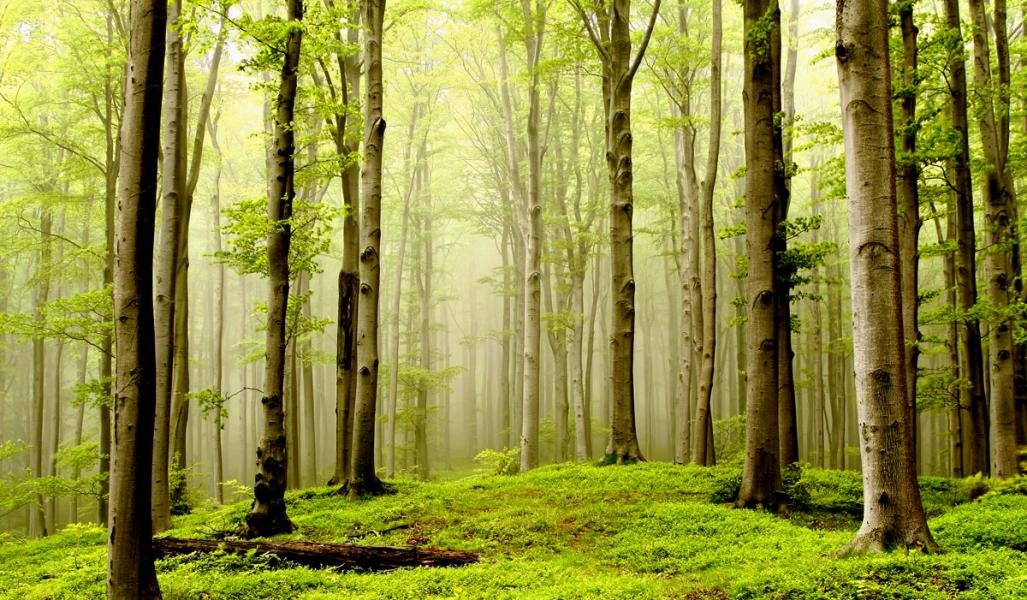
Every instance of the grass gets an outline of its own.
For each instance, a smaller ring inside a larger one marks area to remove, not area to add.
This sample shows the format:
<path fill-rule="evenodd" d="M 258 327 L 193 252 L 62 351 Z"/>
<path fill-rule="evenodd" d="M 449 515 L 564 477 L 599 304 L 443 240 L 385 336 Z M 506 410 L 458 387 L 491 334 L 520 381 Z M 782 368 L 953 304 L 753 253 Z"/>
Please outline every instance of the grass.
<path fill-rule="evenodd" d="M 483 563 L 463 568 L 407 570 L 376 574 L 290 567 L 266 556 L 193 555 L 160 561 L 157 568 L 165 598 L 670 598 L 1027 598 L 1027 484 L 1006 485 L 970 503 L 965 482 L 925 477 L 921 483 L 933 530 L 945 554 L 906 553 L 838 559 L 833 556 L 859 525 L 860 482 L 858 473 L 806 470 L 794 485 L 793 495 L 806 499 L 789 517 L 736 509 L 717 502 L 730 495 L 740 478 L 737 467 L 700 468 L 647 463 L 622 467 L 558 465 L 515 476 L 472 477 L 439 483 L 396 482 L 396 495 L 350 502 L 321 487 L 289 493 L 290 514 L 300 530 L 287 538 L 388 545 L 414 544 L 479 552 Z M 45 540 L 26 541 L 0 537 L 0 598 L 101 598 L 104 589 L 105 533 L 96 526 L 72 526 Z M 247 502 L 206 508 L 175 520 L 174 536 L 217 537 L 232 529 L 246 512 Z"/>

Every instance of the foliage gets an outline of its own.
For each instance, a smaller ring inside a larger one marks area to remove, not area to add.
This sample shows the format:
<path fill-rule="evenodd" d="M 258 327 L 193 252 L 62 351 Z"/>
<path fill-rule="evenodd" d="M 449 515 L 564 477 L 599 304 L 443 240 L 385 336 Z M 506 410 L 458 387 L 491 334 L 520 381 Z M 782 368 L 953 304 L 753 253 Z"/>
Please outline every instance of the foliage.
<path fill-rule="evenodd" d="M 762 511 L 739 510 L 709 502 L 712 490 L 741 476 L 738 468 L 641 463 L 617 469 L 580 465 L 557 465 L 514 476 L 478 476 L 443 483 L 397 482 L 398 494 L 357 502 L 342 501 L 331 487 L 288 492 L 290 515 L 301 529 L 291 537 L 323 541 L 395 545 L 412 543 L 480 552 L 484 562 L 459 569 L 417 569 L 378 574 L 297 568 L 260 556 L 193 555 L 159 561 L 157 567 L 165 597 L 254 598 L 487 598 L 879 598 L 1022 597 L 1027 591 L 1027 555 L 1014 549 L 1027 543 L 1027 495 L 999 493 L 962 506 L 961 483 L 931 478 L 922 479 L 925 501 L 945 511 L 930 523 L 947 554 L 900 553 L 842 559 L 832 557 L 859 526 L 860 515 L 846 512 L 860 504 L 860 473 L 803 468 L 800 475 L 809 492 L 809 511 L 784 518 Z M 0 598 L 99 597 L 104 594 L 105 532 L 93 526 L 72 526 L 49 538 L 28 542 L 0 540 Z M 205 507 L 175 521 L 174 536 L 215 536 L 245 515 L 249 502 Z"/>
<path fill-rule="evenodd" d="M 474 461 L 479 467 L 476 471 L 482 475 L 514 475 L 518 473 L 520 464 L 519 460 L 520 452 L 519 448 L 511 448 L 502 450 L 486 449 L 481 451 L 474 457 Z"/>

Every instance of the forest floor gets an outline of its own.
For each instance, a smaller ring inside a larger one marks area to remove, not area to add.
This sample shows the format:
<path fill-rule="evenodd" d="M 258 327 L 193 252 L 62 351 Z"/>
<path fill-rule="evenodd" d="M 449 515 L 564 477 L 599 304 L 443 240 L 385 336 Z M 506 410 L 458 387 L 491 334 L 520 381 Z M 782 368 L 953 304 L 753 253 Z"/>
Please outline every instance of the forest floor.
<path fill-rule="evenodd" d="M 738 467 L 699 468 L 650 463 L 621 467 L 558 465 L 515 476 L 473 476 L 453 481 L 426 483 L 398 481 L 393 496 L 350 502 L 324 487 L 288 493 L 289 512 L 299 531 L 283 538 L 384 545 L 415 545 L 480 552 L 483 562 L 468 567 L 366 573 L 293 567 L 268 556 L 194 555 L 158 561 L 159 580 L 166 598 L 553 598 L 1027 598 L 1027 482 L 1022 478 L 969 502 L 969 488 L 982 482 L 924 477 L 921 482 L 932 531 L 945 552 L 930 556 L 915 551 L 841 559 L 834 556 L 859 526 L 861 486 L 859 473 L 807 469 L 790 487 L 797 504 L 787 517 L 725 505 L 741 479 Z M 104 532 L 96 526 L 74 525 L 44 540 L 26 541 L 0 535 L 0 598 L 101 598 L 104 590 L 106 553 Z M 206 506 L 175 520 L 174 537 L 223 537 L 239 523 L 248 508 L 247 501 L 223 506 Z"/>

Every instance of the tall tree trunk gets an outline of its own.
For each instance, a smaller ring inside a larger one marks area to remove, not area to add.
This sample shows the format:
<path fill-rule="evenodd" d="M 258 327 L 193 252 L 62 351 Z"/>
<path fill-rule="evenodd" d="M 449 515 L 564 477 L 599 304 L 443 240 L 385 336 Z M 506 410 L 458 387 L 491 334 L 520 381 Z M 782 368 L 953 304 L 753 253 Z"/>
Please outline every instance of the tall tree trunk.
<path fill-rule="evenodd" d="M 169 463 L 171 435 L 172 379 L 174 371 L 174 352 L 177 272 L 180 246 L 181 214 L 186 182 L 186 120 L 187 102 L 183 43 L 179 33 L 183 0 L 175 0 L 170 4 L 166 46 L 167 50 L 166 83 L 164 91 L 164 115 L 162 183 L 162 219 L 159 261 L 156 275 L 155 304 L 155 331 L 157 370 L 157 401 L 154 432 L 152 514 L 154 532 L 158 533 L 171 528 Z"/>
<path fill-rule="evenodd" d="M 901 94 L 895 94 L 900 99 L 901 113 L 900 135 L 901 139 L 901 152 L 897 158 L 898 175 L 897 184 L 899 224 L 899 248 L 905 369 L 907 377 L 906 391 L 914 440 L 918 437 L 916 395 L 920 334 L 918 325 L 919 303 L 918 287 L 919 267 L 918 243 L 922 220 L 920 216 L 918 187 L 919 167 L 917 163 L 917 125 L 916 114 L 918 54 L 918 29 L 913 21 L 913 3 L 899 3 L 899 15 L 903 49 Z"/>
<path fill-rule="evenodd" d="M 948 66 L 949 89 L 951 97 L 950 112 L 952 127 L 959 137 L 959 146 L 953 160 L 957 251 L 955 259 L 958 307 L 963 316 L 960 320 L 958 357 L 960 377 L 968 382 L 959 388 L 959 409 L 969 411 L 965 429 L 968 434 L 968 462 L 965 466 L 968 473 L 989 473 L 986 398 L 984 384 L 983 355 L 979 321 L 970 311 L 977 303 L 976 246 L 973 207 L 973 187 L 970 167 L 968 111 L 967 106 L 967 78 L 962 43 Z M 945 12 L 946 24 L 950 30 L 961 36 L 961 25 L 958 0 L 945 0 Z"/>
<path fill-rule="evenodd" d="M 62 365 L 64 345 L 64 339 L 58 339 L 56 343 L 53 366 L 51 373 L 52 378 L 51 391 L 53 403 L 49 456 L 50 461 L 49 468 L 49 475 L 58 477 L 58 464 L 57 457 L 60 447 L 62 424 L 61 398 L 62 392 Z M 47 518 L 48 522 L 47 531 L 56 532 L 58 528 L 57 505 L 57 498 L 56 494 L 51 494 L 48 500 Z M 60 290 L 56 293 L 60 298 Z"/>
<path fill-rule="evenodd" d="M 413 151 L 417 123 L 424 105 L 419 101 L 413 107 L 407 135 L 408 144 L 404 152 L 404 173 L 409 174 L 409 184 L 404 200 L 393 292 L 391 308 L 391 320 L 394 342 L 390 350 L 390 379 L 389 388 L 388 421 L 386 468 L 386 477 L 392 478 L 395 473 L 396 427 L 397 409 L 399 398 L 398 380 L 399 376 L 400 362 L 402 289 L 412 196 L 418 193 L 420 178 L 419 162 L 426 157 L 426 133 L 418 146 L 419 150 L 414 156 L 414 163 L 409 160 Z"/>
<path fill-rule="evenodd" d="M 711 405 L 714 380 L 714 367 L 716 344 L 717 258 L 713 208 L 720 147 L 722 101 L 721 96 L 722 29 L 721 0 L 713 0 L 712 15 L 712 35 L 710 88 L 711 92 L 710 133 L 705 177 L 702 183 L 702 232 L 703 254 L 702 290 L 703 348 L 698 386 L 698 396 L 695 426 L 693 462 L 699 465 L 709 466 L 715 463 Z"/>
<path fill-rule="evenodd" d="M 220 263 L 215 266 L 213 327 L 214 331 L 213 366 L 213 389 L 223 401 L 224 397 L 224 371 L 223 367 L 224 345 L 225 289 L 225 265 Z M 213 241 L 215 256 L 222 251 L 220 189 L 223 166 L 223 155 L 217 137 L 217 117 L 207 119 L 207 127 L 216 157 L 216 164 L 212 197 L 212 206 Z M 215 479 L 216 498 L 219 505 L 224 503 L 223 487 L 224 475 L 224 466 L 222 440 L 223 423 L 222 424 L 220 412 L 215 416 L 215 442 L 216 448 Z M 239 330 L 241 336 L 244 330 Z M 244 445 L 243 454 L 246 450 Z"/>
<path fill-rule="evenodd" d="M 420 368 L 426 376 L 432 372 L 432 310 L 433 247 L 430 182 L 430 173 L 426 157 L 420 165 L 422 173 L 423 216 L 420 224 L 422 244 L 418 276 L 418 285 L 421 297 L 419 302 L 420 312 Z M 415 456 L 418 478 L 424 481 L 428 480 L 430 473 L 430 461 L 428 453 L 428 430 L 429 382 L 426 377 L 418 386 L 417 403 L 414 422 Z"/>
<path fill-rule="evenodd" d="M 949 474 L 954 478 L 962 478 L 964 473 L 963 424 L 963 411 L 960 402 L 958 390 L 947 406 L 947 413 L 949 464 Z M 954 191 L 949 196 L 945 213 L 946 217 L 946 232 L 943 232 L 939 217 L 934 219 L 936 238 L 948 242 L 957 239 L 956 214 L 957 195 Z M 959 365 L 959 323 L 953 318 L 948 325 L 948 340 L 947 344 L 949 364 L 948 369 L 953 382 L 958 381 L 960 376 Z M 947 303 L 953 307 L 957 307 L 956 267 L 955 269 L 956 255 L 952 253 L 944 256 L 943 270 Z M 931 203 L 931 212 L 937 214 L 937 210 Z"/>
<path fill-rule="evenodd" d="M 981 105 L 978 112 L 982 148 L 987 165 L 983 190 L 985 209 L 985 244 L 989 249 L 985 257 L 985 268 L 988 294 L 995 312 L 990 324 L 989 358 L 990 362 L 990 435 L 993 439 L 995 477 L 1008 478 L 1018 474 L 1018 451 L 1015 438 L 1015 406 L 1012 325 L 1007 309 L 1013 302 L 1011 288 L 1019 274 L 1013 271 L 1018 242 L 1012 178 L 1007 170 L 1009 123 L 1008 91 L 1001 91 L 1009 82 L 1009 66 L 1005 0 L 995 0 L 993 17 L 998 68 L 997 83 L 992 75 L 991 53 L 988 39 L 989 23 L 983 0 L 970 0 L 969 4 L 973 26 L 974 78 L 981 94 Z"/>
<path fill-rule="evenodd" d="M 265 377 L 263 389 L 264 432 L 257 449 L 257 470 L 255 478 L 254 501 L 245 521 L 243 533 L 248 537 L 263 537 L 293 531 L 295 527 L 287 516 L 284 495 L 287 477 L 286 445 L 283 408 L 286 353 L 286 318 L 290 278 L 289 251 L 291 240 L 291 225 L 286 221 L 292 217 L 292 206 L 295 195 L 294 178 L 294 155 L 295 151 L 294 112 L 302 35 L 302 29 L 298 26 L 303 17 L 303 0 L 288 0 L 287 17 L 297 25 L 289 29 L 280 80 L 274 128 L 275 159 L 270 173 L 271 185 L 268 210 L 268 221 L 282 224 L 268 234 L 269 291 L 265 349 Z"/>
<path fill-rule="evenodd" d="M 76 447 L 81 446 L 82 442 L 84 426 L 85 406 L 86 402 L 80 402 L 76 408 L 74 443 Z M 89 345 L 83 345 L 77 381 L 80 388 L 86 385 L 88 371 Z M 78 523 L 80 518 L 79 507 L 80 498 L 78 493 L 72 496 L 71 512 L 69 522 L 74 523 Z M 81 478 L 81 471 L 77 466 L 71 476 L 75 479 Z M 0 368 L 4 364 L 2 356 L 0 356 Z M 0 383 L 0 389 L 4 389 L 1 381 Z"/>
<path fill-rule="evenodd" d="M 108 542 L 107 595 L 111 598 L 161 598 L 152 555 L 151 484 L 154 415 L 156 400 L 156 367 L 152 295 L 153 283 L 153 244 L 155 219 L 167 5 L 163 0 L 132 0 L 130 11 L 130 35 L 120 156 L 114 279 L 114 335 L 117 345 L 114 391 L 114 423 L 115 439 L 111 485 Z"/>
<path fill-rule="evenodd" d="M 892 547 L 938 549 L 928 529 L 917 480 L 910 408 L 905 388 L 908 382 L 905 370 L 897 212 L 887 0 L 838 0 L 836 55 L 840 85 L 845 147 L 848 202 L 854 358 L 864 490 L 864 517 L 861 529 L 842 552 L 880 552 Z"/>
<path fill-rule="evenodd" d="M 361 226 L 360 291 L 357 343 L 357 397 L 354 430 L 353 459 L 347 493 L 351 497 L 382 492 L 383 487 L 375 472 L 374 465 L 375 420 L 378 378 L 378 337 L 380 272 L 382 155 L 386 124 L 383 117 L 382 43 L 385 0 L 367 0 L 364 5 L 365 43 L 364 58 L 367 75 L 367 88 L 365 104 L 365 133 L 362 199 L 364 203 Z"/>
<path fill-rule="evenodd" d="M 777 323 L 779 302 L 775 255 L 778 250 L 777 218 L 782 200 L 775 176 L 775 83 L 779 82 L 777 60 L 781 55 L 772 53 L 772 46 L 780 44 L 780 12 L 775 0 L 746 0 L 744 7 L 745 51 L 745 80 L 743 89 L 746 161 L 746 236 L 748 263 L 746 304 L 750 308 L 746 326 L 748 339 L 746 445 L 742 484 L 738 500 L 740 506 L 774 506 L 780 503 L 781 475 L 778 421 L 779 417 L 778 357 L 780 328 Z"/>
<path fill-rule="evenodd" d="M 635 283 L 633 273 L 633 234 L 632 230 L 633 190 L 631 113 L 631 96 L 633 80 L 647 48 L 660 7 L 660 0 L 654 2 L 648 25 L 637 52 L 632 56 L 630 33 L 630 0 L 614 0 L 596 12 L 596 28 L 591 18 L 576 4 L 602 60 L 603 95 L 605 116 L 606 152 L 610 191 L 609 203 L 611 266 L 610 272 L 612 312 L 610 336 L 610 435 L 603 462 L 621 464 L 644 460 L 639 447 L 636 430 L 633 369 L 635 317 Z"/>
<path fill-rule="evenodd" d="M 522 397 L 522 430 L 520 442 L 520 471 L 526 471 L 539 466 L 539 431 L 540 409 L 539 388 L 541 341 L 541 305 L 543 228 L 542 185 L 542 151 L 539 131 L 541 116 L 540 81 L 539 65 L 542 49 L 546 14 L 542 0 L 536 0 L 534 10 L 529 0 L 522 0 L 522 13 L 527 29 L 525 44 L 529 76 L 527 129 L 528 163 L 529 174 L 527 192 L 522 206 L 527 211 L 521 218 L 525 225 L 524 295 L 525 299 L 523 336 L 524 363 Z"/>
<path fill-rule="evenodd" d="M 44 442 L 45 374 L 45 347 L 43 338 L 37 336 L 32 339 L 32 412 L 32 473 L 34 477 L 41 478 L 45 476 L 43 464 Z M 48 300 L 52 265 L 52 212 L 48 207 L 42 207 L 40 217 L 40 250 L 36 270 L 36 284 L 34 292 L 34 308 L 41 327 L 44 321 L 43 310 Z M 30 531 L 35 535 L 44 536 L 48 535 L 44 499 L 42 493 L 36 493 L 35 505 L 31 510 Z"/>
<path fill-rule="evenodd" d="M 779 460 L 783 468 L 799 461 L 798 424 L 794 371 L 795 354 L 792 345 L 791 302 L 792 280 L 795 274 L 783 260 L 787 252 L 787 240 L 786 223 L 789 215 L 792 165 L 792 139 L 790 123 L 794 118 L 794 83 L 797 48 L 795 41 L 798 35 L 797 23 L 798 7 L 796 0 L 792 0 L 789 17 L 789 41 L 788 62 L 783 83 L 780 69 L 781 55 L 780 15 L 776 27 L 770 34 L 770 49 L 774 70 L 772 90 L 775 114 L 783 114 L 783 119 L 774 119 L 774 177 L 778 198 L 776 219 L 775 256 L 778 262 L 775 266 L 777 310 L 778 346 Z"/>
<path fill-rule="evenodd" d="M 508 221 L 504 219 L 501 246 L 503 282 L 502 292 L 503 308 L 503 324 L 501 344 L 500 409 L 501 416 L 500 423 L 500 428 L 502 440 L 500 444 L 503 448 L 508 448 L 511 435 L 511 400 L 512 384 L 511 380 L 512 356 L 512 336 L 513 322 L 512 308 L 513 302 L 509 292 L 511 288 L 511 270 L 508 248 L 510 244 L 510 229 Z"/>
<path fill-rule="evenodd" d="M 359 249 L 360 187 L 358 162 L 348 159 L 360 147 L 360 128 L 349 122 L 347 110 L 335 114 L 335 149 L 343 166 L 341 174 L 343 197 L 346 208 L 343 225 L 343 258 L 338 280 L 339 297 L 337 327 L 336 368 L 336 411 L 335 466 L 329 485 L 340 485 L 348 480 L 353 438 L 353 416 L 356 393 L 356 325 L 358 316 L 359 272 Z M 337 53 L 337 60 L 340 80 L 341 99 L 347 107 L 356 102 L 360 94 L 360 73 L 359 56 L 355 54 L 344 58 Z M 359 30 L 357 26 L 360 16 L 359 5 L 354 2 L 350 14 L 352 21 L 347 30 L 347 43 L 356 46 L 359 42 Z M 326 0 L 330 8 L 334 7 L 334 0 Z M 336 40 L 341 43 L 341 34 L 336 32 Z"/>

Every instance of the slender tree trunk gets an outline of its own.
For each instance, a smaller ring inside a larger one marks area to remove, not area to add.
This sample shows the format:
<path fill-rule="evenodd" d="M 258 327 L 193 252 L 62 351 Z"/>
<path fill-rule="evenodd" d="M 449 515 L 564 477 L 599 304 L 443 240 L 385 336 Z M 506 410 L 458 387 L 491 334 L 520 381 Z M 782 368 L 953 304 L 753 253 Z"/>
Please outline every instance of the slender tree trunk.
<path fill-rule="evenodd" d="M 526 213 L 522 217 L 525 227 L 524 295 L 525 299 L 523 337 L 524 356 L 520 466 L 522 472 L 539 466 L 539 429 L 540 411 L 539 388 L 541 341 L 541 305 L 543 228 L 542 185 L 542 151 L 539 131 L 541 116 L 540 83 L 539 63 L 541 58 L 546 14 L 542 0 L 537 0 L 533 13 L 529 0 L 522 0 L 523 16 L 528 28 L 525 43 L 529 75 L 527 131 L 529 181 L 524 203 Z M 565 427 L 563 434 L 557 433 L 558 441 L 566 431 Z"/>
<path fill-rule="evenodd" d="M 51 391 L 53 403 L 49 456 L 50 461 L 49 474 L 54 477 L 58 476 L 58 470 L 57 455 L 60 449 L 62 422 L 61 398 L 62 392 L 62 365 L 64 345 L 64 339 L 58 339 L 56 343 L 53 366 L 51 373 L 52 378 Z M 56 494 L 51 494 L 48 500 L 47 516 L 48 520 L 47 531 L 56 533 L 58 529 L 57 498 Z M 58 290 L 58 298 L 61 292 Z"/>
<path fill-rule="evenodd" d="M 779 459 L 783 468 L 799 461 L 798 420 L 794 374 L 795 355 L 792 344 L 792 319 L 791 302 L 792 280 L 795 274 L 783 260 L 787 252 L 787 240 L 786 223 L 789 215 L 792 165 L 792 139 L 790 123 L 794 118 L 794 77 L 797 48 L 794 43 L 797 36 L 797 3 L 793 0 L 789 17 L 789 42 L 788 61 L 783 86 L 780 71 L 781 55 L 780 16 L 778 12 L 777 25 L 770 33 L 770 51 L 774 68 L 772 90 L 775 115 L 780 114 L 783 118 L 775 119 L 773 147 L 774 155 L 774 180 L 778 197 L 775 227 L 777 234 L 774 239 L 776 260 L 775 277 L 777 308 L 778 347 Z"/>
<path fill-rule="evenodd" d="M 610 435 L 603 462 L 621 464 L 644 460 L 640 450 L 636 430 L 633 371 L 635 316 L 635 284 L 633 272 L 633 234 L 632 230 L 633 188 L 631 114 L 631 96 L 633 80 L 647 48 L 659 9 L 660 0 L 654 3 L 647 29 L 636 54 L 632 56 L 630 33 L 630 0 L 613 0 L 596 15 L 600 33 L 597 39 L 590 17 L 582 13 L 602 59 L 607 161 L 610 191 L 609 203 L 611 266 L 610 272 L 612 312 L 610 336 Z"/>
<path fill-rule="evenodd" d="M 410 182 L 404 201 L 399 244 L 397 251 L 397 260 L 391 309 L 391 315 L 394 343 L 391 348 L 390 363 L 391 367 L 390 371 L 386 468 L 386 476 L 392 478 L 395 472 L 396 428 L 397 408 L 399 400 L 398 388 L 401 335 L 400 327 L 402 300 L 402 286 L 410 216 L 410 212 L 412 196 L 419 192 L 419 162 L 425 157 L 426 145 L 424 137 L 412 165 L 410 159 L 415 137 L 416 127 L 422 107 L 422 103 L 416 103 L 413 109 L 407 136 L 409 142 L 404 154 L 404 173 L 409 174 Z"/>
<path fill-rule="evenodd" d="M 716 237 L 714 226 L 713 204 L 719 160 L 722 104 L 721 97 L 721 47 L 722 31 L 721 0 L 713 0 L 712 17 L 713 38 L 712 42 L 710 87 L 711 93 L 710 132 L 705 178 L 702 183 L 702 226 L 703 260 L 702 286 L 703 300 L 703 348 L 699 378 L 693 462 L 703 466 L 715 465 L 711 404 L 714 381 L 714 365 L 716 345 L 717 292 Z"/>
<path fill-rule="evenodd" d="M 43 468 L 44 440 L 45 374 L 45 346 L 43 337 L 33 337 L 32 342 L 32 409 L 33 413 L 31 442 L 32 448 L 32 473 L 34 477 L 41 478 L 45 476 Z M 50 271 L 52 267 L 52 213 L 48 207 L 41 209 L 39 232 L 40 236 L 40 250 L 36 270 L 37 283 L 34 292 L 34 308 L 41 327 L 43 323 L 43 310 L 48 300 L 50 283 Z M 36 493 L 35 505 L 30 511 L 31 518 L 30 531 L 35 535 L 44 537 L 48 534 L 45 510 L 46 505 L 42 493 Z"/>
<path fill-rule="evenodd" d="M 79 403 L 76 411 L 75 422 L 74 444 L 76 447 L 81 446 L 83 437 L 85 410 L 85 402 Z M 83 345 L 82 352 L 77 381 L 79 386 L 85 386 L 87 382 L 89 350 L 89 345 Z M 75 494 L 72 498 L 71 511 L 69 522 L 74 523 L 78 523 L 80 518 L 79 505 L 80 499 L 79 494 Z M 77 466 L 72 475 L 75 480 L 81 478 L 81 471 Z M 4 364 L 2 355 L 0 357 L 0 368 Z M 4 389 L 1 381 L 0 383 L 0 389 Z M 0 423 L 1 428 L 4 423 Z"/>
<path fill-rule="evenodd" d="M 156 400 L 156 368 L 152 295 L 153 283 L 153 245 L 156 205 L 158 160 L 167 6 L 163 0 L 132 0 L 130 11 L 130 35 L 120 158 L 114 278 L 114 337 L 117 341 L 114 416 L 115 439 L 111 485 L 108 542 L 107 593 L 109 598 L 160 598 L 151 545 L 151 475 L 154 415 Z"/>
<path fill-rule="evenodd" d="M 263 388 L 264 432 L 257 449 L 257 469 L 252 507 L 246 517 L 243 532 L 246 537 L 263 537 L 293 531 L 295 527 L 287 516 L 284 495 L 287 477 L 287 462 L 283 407 L 286 348 L 286 313 L 289 291 L 290 268 L 288 260 L 292 225 L 285 223 L 271 231 L 268 237 L 269 283 L 268 311 L 265 346 L 265 379 Z M 275 160 L 270 173 L 271 187 L 268 210 L 269 222 L 278 223 L 291 219 L 293 200 L 295 196 L 294 175 L 295 134 L 293 125 L 302 32 L 299 23 L 303 17 L 303 0 L 288 0 L 288 19 L 297 25 L 289 30 L 281 75 L 274 129 Z"/>
<path fill-rule="evenodd" d="M 938 550 L 928 529 L 917 482 L 911 412 L 905 388 L 909 381 L 905 370 L 897 212 L 887 5 L 886 0 L 838 0 L 836 55 L 840 85 L 845 147 L 848 200 L 854 359 L 864 491 L 864 517 L 862 527 L 843 552 L 878 552 L 894 547 Z"/>
<path fill-rule="evenodd" d="M 914 441 L 918 436 L 916 397 L 920 333 L 918 325 L 919 304 L 918 285 L 919 256 L 918 243 L 922 220 L 920 216 L 918 187 L 919 169 L 916 156 L 918 127 L 916 116 L 918 53 L 918 29 L 913 21 L 913 3 L 901 3 L 899 7 L 900 26 L 903 45 L 901 94 L 897 94 L 902 111 L 900 128 L 901 152 L 897 158 L 898 176 L 897 185 L 899 220 L 899 246 L 904 349 L 907 380 L 906 390 Z"/>
<path fill-rule="evenodd" d="M 1009 122 L 1008 93 L 1000 90 L 1009 83 L 1009 66 L 1005 0 L 995 0 L 993 15 L 998 72 L 994 82 L 988 37 L 989 24 L 983 0 L 971 0 L 969 4 L 973 26 L 974 77 L 981 94 L 981 105 L 978 112 L 982 148 L 988 167 L 985 171 L 983 191 L 985 209 L 985 245 L 989 249 L 984 258 L 988 294 L 995 312 L 990 325 L 989 357 L 990 361 L 990 435 L 993 439 L 994 457 L 994 475 L 1000 479 L 1018 475 L 1018 451 L 1015 438 L 1015 406 L 1012 325 L 1007 309 L 1013 302 L 1011 288 L 1019 274 L 1013 271 L 1018 243 L 1012 178 L 1007 170 Z"/>
<path fill-rule="evenodd" d="M 381 223 L 382 152 L 386 124 L 383 117 L 382 44 L 385 0 L 367 0 L 364 5 L 364 21 L 366 28 L 364 57 L 367 75 L 367 88 L 365 104 L 365 125 L 364 164 L 362 174 L 364 208 L 361 221 L 360 292 L 357 343 L 357 397 L 354 430 L 353 459 L 347 493 L 352 497 L 382 492 L 383 487 L 375 472 L 374 465 L 375 420 L 378 378 L 378 342 Z"/>
<path fill-rule="evenodd" d="M 423 245 L 421 249 L 421 258 L 417 277 L 420 294 L 420 367 L 423 373 L 428 374 L 432 373 L 432 345 L 431 340 L 432 310 L 433 247 L 430 182 L 430 172 L 425 159 L 420 165 L 422 172 L 423 214 L 420 226 Z M 414 423 L 415 459 L 419 479 L 426 482 L 430 475 L 430 461 L 428 453 L 428 429 L 429 383 L 425 378 L 421 383 L 418 389 Z"/>
<path fill-rule="evenodd" d="M 970 168 L 968 111 L 967 106 L 967 80 L 963 52 L 959 51 L 948 65 L 949 88 L 951 97 L 950 112 L 952 127 L 959 137 L 959 146 L 953 160 L 957 252 L 955 259 L 958 307 L 965 317 L 960 319 L 958 356 L 960 377 L 968 382 L 960 388 L 959 409 L 969 411 L 965 429 L 969 440 L 967 472 L 989 473 L 986 398 L 984 384 L 983 356 L 979 321 L 969 312 L 977 301 L 975 224 L 973 210 L 973 187 Z M 958 0 L 945 0 L 945 21 L 950 30 L 962 35 Z"/>
<path fill-rule="evenodd" d="M 329 485 L 340 485 L 348 480 L 352 449 L 354 404 L 356 395 L 356 325 L 358 317 L 359 279 L 359 247 L 360 192 L 359 169 L 357 163 L 347 157 L 360 148 L 360 129 L 350 122 L 345 110 L 335 115 L 335 142 L 336 152 L 344 162 L 341 177 L 346 212 L 343 224 L 343 259 L 338 280 L 339 303 L 338 308 L 336 362 L 336 411 L 335 466 Z M 337 54 L 342 102 L 347 106 L 356 102 L 360 94 L 360 75 L 359 56 L 354 55 L 343 58 Z M 350 15 L 353 21 L 347 29 L 347 43 L 354 45 L 359 44 L 359 30 L 356 25 L 360 16 L 359 6 L 355 2 Z M 327 0 L 328 7 L 334 7 L 334 0 Z M 341 34 L 336 33 L 336 40 L 341 43 Z M 390 449 L 394 440 L 389 436 Z"/>
<path fill-rule="evenodd" d="M 780 39 L 780 13 L 775 0 L 746 0 L 744 5 L 745 45 L 745 77 L 743 93 L 745 122 L 746 174 L 746 235 L 748 266 L 746 303 L 749 308 L 747 327 L 748 340 L 746 446 L 742 483 L 738 500 L 739 506 L 780 505 L 781 473 L 779 455 L 779 363 L 778 291 L 775 254 L 778 250 L 776 225 L 782 199 L 775 175 L 775 83 L 780 79 L 775 75 L 779 67 L 772 52 L 773 38 Z"/>
<path fill-rule="evenodd" d="M 213 327 L 214 331 L 213 368 L 213 387 L 218 396 L 224 399 L 224 374 L 223 369 L 224 341 L 225 293 L 225 266 L 219 263 L 215 266 Z M 207 127 L 216 156 L 216 164 L 212 197 L 213 242 L 215 255 L 222 251 L 220 189 L 223 166 L 223 155 L 217 139 L 217 118 L 208 118 Z M 219 413 L 216 417 L 215 439 L 217 458 L 215 466 L 216 490 L 216 498 L 219 504 L 224 504 L 223 486 L 224 476 L 224 466 L 222 440 L 223 424 Z M 246 452 L 245 444 L 242 453 Z M 244 330 L 240 330 L 240 336 Z"/>
<path fill-rule="evenodd" d="M 175 0 L 170 4 L 166 46 L 167 50 L 166 83 L 164 91 L 164 115 L 162 183 L 162 219 L 159 261 L 156 275 L 155 306 L 155 327 L 157 366 L 157 401 L 154 434 L 152 516 L 154 532 L 158 533 L 171 528 L 169 465 L 171 434 L 172 378 L 174 371 L 174 357 L 177 268 L 179 260 L 182 198 L 185 192 L 186 179 L 186 116 L 187 104 L 183 42 L 179 34 L 182 0 Z"/>

